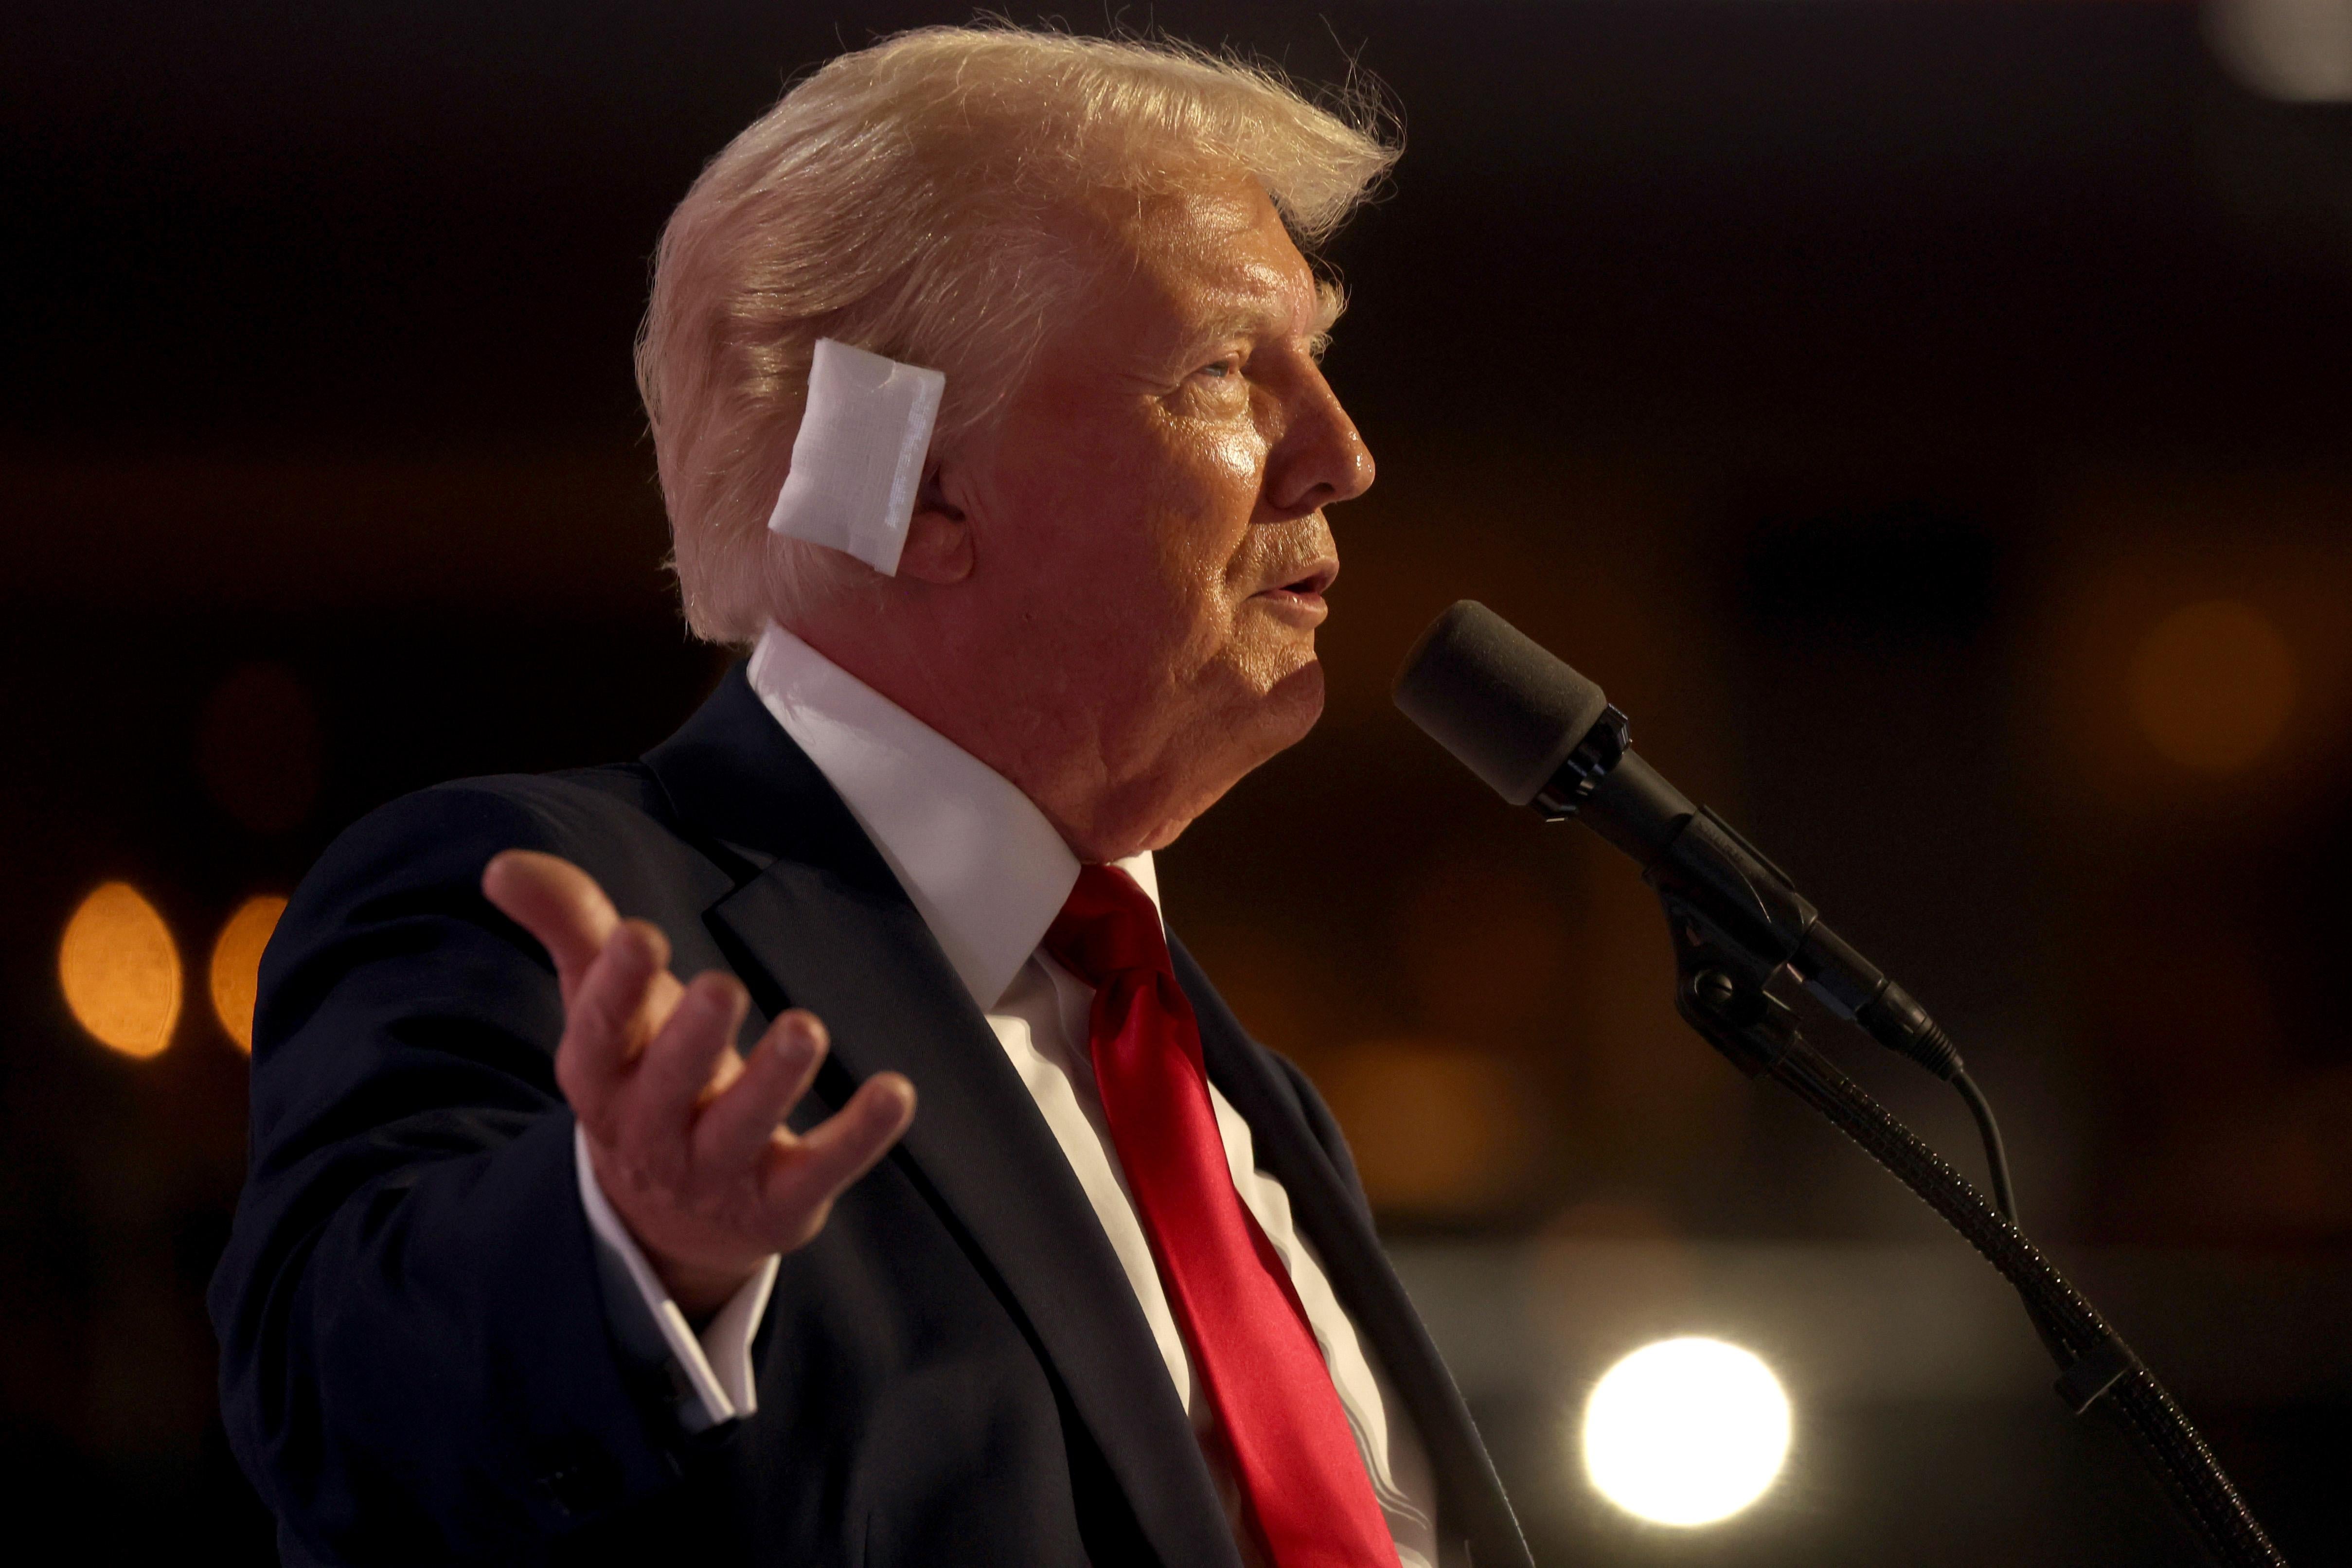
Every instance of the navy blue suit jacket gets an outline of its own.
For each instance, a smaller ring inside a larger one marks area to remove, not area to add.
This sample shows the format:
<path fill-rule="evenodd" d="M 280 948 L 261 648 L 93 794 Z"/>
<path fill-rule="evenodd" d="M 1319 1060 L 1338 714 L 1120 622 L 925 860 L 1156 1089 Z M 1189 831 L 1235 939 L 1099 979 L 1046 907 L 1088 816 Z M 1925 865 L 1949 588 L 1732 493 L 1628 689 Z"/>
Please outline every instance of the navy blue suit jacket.
<path fill-rule="evenodd" d="M 266 954 L 257 1017 L 250 1179 L 212 1290 L 227 1430 L 294 1563 L 622 1562 L 708 1568 L 725 1563 L 1234 1566 L 1238 1556 L 1193 1436 L 1129 1286 L 1057 1144 L 913 906 L 835 793 L 761 705 L 739 664 L 682 731 L 634 764 L 451 784 L 394 802 L 341 836 L 299 888 Z M 679 973 L 727 966 L 755 998 L 746 1038 L 788 1005 L 824 1017 L 835 1047 L 795 1125 L 828 1115 L 867 1074 L 895 1068 L 919 1086 L 922 1106 L 900 1147 L 842 1198 L 817 1240 L 786 1258 L 755 1348 L 758 1414 L 697 1438 L 677 1427 L 663 1372 L 634 1363 L 614 1343 L 575 1178 L 572 1118 L 551 1074 L 562 1005 L 546 952 L 478 893 L 486 860 L 515 846 L 557 853 L 587 869 L 622 909 L 667 931 Z M 1439 1481 L 1441 1530 L 1484 1568 L 1528 1563 L 1526 1548 L 1461 1399 L 1382 1255 L 1342 1137 L 1304 1077 L 1244 1033 L 1181 949 L 1178 972 L 1199 1013 L 1209 1074 L 1251 1124 L 1257 1147 L 1423 1436 Z"/>

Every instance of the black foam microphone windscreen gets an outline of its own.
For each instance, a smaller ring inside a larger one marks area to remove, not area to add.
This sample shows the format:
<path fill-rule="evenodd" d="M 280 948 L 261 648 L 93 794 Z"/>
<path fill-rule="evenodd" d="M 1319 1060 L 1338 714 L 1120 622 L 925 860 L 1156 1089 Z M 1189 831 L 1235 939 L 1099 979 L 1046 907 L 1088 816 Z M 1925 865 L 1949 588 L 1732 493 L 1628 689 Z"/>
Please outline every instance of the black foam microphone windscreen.
<path fill-rule="evenodd" d="M 1398 708 L 1513 805 L 1527 805 L 1552 777 L 1608 706 L 1601 689 L 1476 601 L 1455 603 L 1425 632 L 1409 654 L 1392 691 Z"/>

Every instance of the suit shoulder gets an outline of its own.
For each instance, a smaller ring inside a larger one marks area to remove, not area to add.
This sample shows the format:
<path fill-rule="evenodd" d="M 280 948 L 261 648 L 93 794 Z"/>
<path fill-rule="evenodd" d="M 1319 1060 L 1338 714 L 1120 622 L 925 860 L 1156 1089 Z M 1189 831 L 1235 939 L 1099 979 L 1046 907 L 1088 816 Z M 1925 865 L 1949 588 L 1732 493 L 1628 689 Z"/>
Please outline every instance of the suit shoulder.
<path fill-rule="evenodd" d="M 485 864 L 503 849 L 523 848 L 553 854 L 578 864 L 613 892 L 648 884 L 711 886 L 709 897 L 723 891 L 728 880 L 671 827 L 658 787 L 639 764 L 619 764 L 562 773 L 488 775 L 440 784 L 393 800 L 367 814 L 339 835 L 303 879 L 294 896 L 295 912 L 324 915 L 403 894 L 451 894 L 471 903 Z"/>
<path fill-rule="evenodd" d="M 393 800 L 359 819 L 334 840 L 297 885 L 264 957 L 263 989 L 275 994 L 296 974 L 316 970 L 303 996 L 328 984 L 351 963 L 429 949 L 486 931 L 502 943 L 537 952 L 537 945 L 492 907 L 479 890 L 484 868 L 497 854 L 519 847 L 562 857 L 590 874 L 624 914 L 652 919 L 671 930 L 721 897 L 735 884 L 726 872 L 670 829 L 626 766 L 557 775 L 494 775 L 445 783 Z"/>
<path fill-rule="evenodd" d="M 368 813 L 340 834 L 319 860 L 319 870 L 359 865 L 402 865 L 421 871 L 456 850 L 472 851 L 477 846 L 532 848 L 561 854 L 622 837 L 667 834 L 642 796 L 633 799 L 628 781 L 604 778 L 623 769 L 583 770 L 571 774 L 503 774 L 449 781 L 394 799 Z"/>

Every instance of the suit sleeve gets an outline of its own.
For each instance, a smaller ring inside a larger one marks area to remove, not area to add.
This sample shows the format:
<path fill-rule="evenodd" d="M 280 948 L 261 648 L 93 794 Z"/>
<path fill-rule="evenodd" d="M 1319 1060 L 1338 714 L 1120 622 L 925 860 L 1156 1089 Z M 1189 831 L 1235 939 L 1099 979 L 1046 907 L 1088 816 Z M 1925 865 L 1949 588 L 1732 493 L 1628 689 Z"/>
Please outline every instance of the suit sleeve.
<path fill-rule="evenodd" d="M 699 1434 L 758 1411 L 752 1345 L 779 1272 L 781 1256 L 773 1254 L 697 1334 L 596 1182 L 584 1134 L 574 1123 L 575 1163 L 580 1198 L 597 1252 L 610 1327 L 625 1352 L 644 1363 L 670 1365 L 679 1392 L 672 1412 L 681 1429 Z"/>
<path fill-rule="evenodd" d="M 394 803 L 346 833 L 298 889 L 265 955 L 257 1017 L 249 1179 L 209 1300 L 222 1346 L 222 1402 L 231 1444 L 295 1545 L 322 1561 L 357 1563 L 535 1557 L 536 1544 L 670 1486 L 680 1460 L 658 1415 L 673 1399 L 615 1345 L 577 1183 L 572 1119 L 552 1078 L 562 1000 L 544 949 L 481 898 L 478 879 L 491 854 L 520 846 L 565 855 L 599 872 L 586 823 L 518 787 L 447 786 Z"/>

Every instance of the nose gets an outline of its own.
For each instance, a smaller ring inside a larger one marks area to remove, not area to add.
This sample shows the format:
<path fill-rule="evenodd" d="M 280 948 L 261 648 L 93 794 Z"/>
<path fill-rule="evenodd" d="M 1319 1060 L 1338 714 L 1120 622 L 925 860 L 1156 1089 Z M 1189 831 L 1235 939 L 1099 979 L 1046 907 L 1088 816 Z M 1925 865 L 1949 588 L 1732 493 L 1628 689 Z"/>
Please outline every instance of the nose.
<path fill-rule="evenodd" d="M 1267 460 L 1265 500 L 1283 518 L 1304 516 L 1321 508 L 1355 498 L 1370 488 L 1376 475 L 1375 462 L 1361 437 L 1318 369 L 1309 367 L 1302 380 L 1290 419 Z"/>

